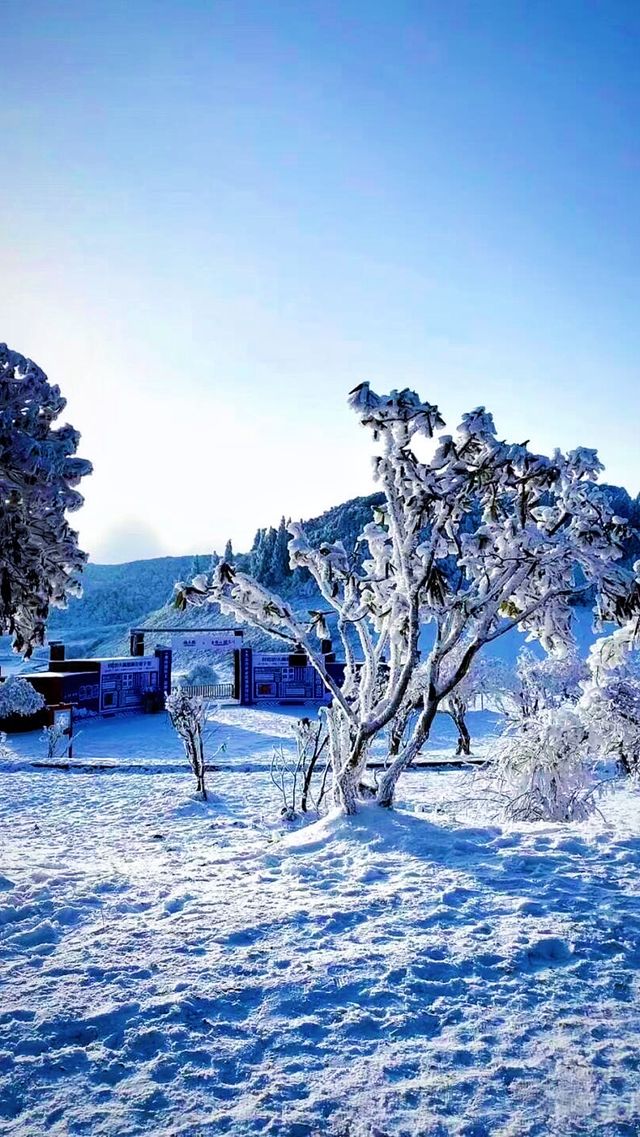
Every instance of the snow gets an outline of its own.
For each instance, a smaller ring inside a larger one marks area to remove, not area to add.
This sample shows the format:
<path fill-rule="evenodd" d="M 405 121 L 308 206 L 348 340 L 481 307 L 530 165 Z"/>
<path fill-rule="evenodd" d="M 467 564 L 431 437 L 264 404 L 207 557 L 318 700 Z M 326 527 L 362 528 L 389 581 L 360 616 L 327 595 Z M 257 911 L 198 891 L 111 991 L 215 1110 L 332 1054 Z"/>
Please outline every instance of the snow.
<path fill-rule="evenodd" d="M 470 771 L 422 770 L 403 775 L 397 811 L 366 807 L 353 819 L 332 814 L 313 824 L 290 827 L 277 821 L 278 801 L 268 773 L 271 748 L 288 742 L 291 714 L 231 707 L 217 713 L 215 744 L 227 741 L 219 772 L 210 775 L 211 802 L 194 800 L 190 773 L 164 715 L 85 721 L 76 744 L 77 761 L 113 761 L 110 773 L 32 769 L 28 760 L 44 755 L 38 734 L 14 737 L 18 761 L 0 771 L 0 960 L 3 996 L 0 1006 L 0 1132 L 15 1135 L 250 1135 L 361 1137 L 522 1137 L 552 1134 L 636 1135 L 640 1129 L 638 966 L 640 962 L 640 816 L 638 790 L 622 782 L 602 801 L 602 814 L 576 824 L 499 825 L 480 796 Z M 455 732 L 445 718 L 438 723 L 435 750 L 451 754 Z M 469 716 L 474 734 L 490 729 L 491 716 Z"/>

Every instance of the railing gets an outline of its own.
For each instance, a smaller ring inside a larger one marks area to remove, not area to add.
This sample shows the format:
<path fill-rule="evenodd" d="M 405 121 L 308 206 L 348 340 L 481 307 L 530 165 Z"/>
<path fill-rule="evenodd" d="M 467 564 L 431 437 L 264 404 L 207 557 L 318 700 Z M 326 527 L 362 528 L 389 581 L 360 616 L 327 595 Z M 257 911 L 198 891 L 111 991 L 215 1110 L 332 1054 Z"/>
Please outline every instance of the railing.
<path fill-rule="evenodd" d="M 189 685 L 181 685 L 180 689 L 190 696 L 195 696 L 207 699 L 230 699 L 235 697 L 235 687 L 233 683 L 219 683 L 217 684 Z"/>

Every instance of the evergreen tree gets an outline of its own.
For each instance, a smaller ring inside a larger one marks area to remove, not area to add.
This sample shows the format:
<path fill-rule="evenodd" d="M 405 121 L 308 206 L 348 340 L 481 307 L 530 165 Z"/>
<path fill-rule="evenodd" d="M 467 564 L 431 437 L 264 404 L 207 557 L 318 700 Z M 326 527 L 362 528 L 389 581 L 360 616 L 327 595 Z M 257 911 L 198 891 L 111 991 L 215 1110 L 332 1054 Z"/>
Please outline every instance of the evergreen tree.
<path fill-rule="evenodd" d="M 281 519 L 277 533 L 272 560 L 271 577 L 271 583 L 276 587 L 282 584 L 290 575 L 289 554 L 288 549 L 289 535 L 284 515 Z"/>
<path fill-rule="evenodd" d="M 259 528 L 256 532 L 250 552 L 250 570 L 257 580 L 261 556 L 261 550 L 266 530 Z"/>
<path fill-rule="evenodd" d="M 206 559 L 200 555 L 194 555 L 192 559 L 190 573 L 190 577 L 192 580 L 195 576 L 207 571 Z"/>
<path fill-rule="evenodd" d="M 226 543 L 224 553 L 224 559 L 223 557 L 225 563 L 233 563 L 234 559 L 234 555 L 232 545 L 232 541 L 230 537 Z"/>
<path fill-rule="evenodd" d="M 257 578 L 261 583 L 270 584 L 272 575 L 273 563 L 273 559 L 277 536 L 276 530 L 272 526 L 265 531 L 261 547 L 260 557 L 258 565 L 258 574 Z"/>
<path fill-rule="evenodd" d="M 77 534 L 68 524 L 67 513 L 77 510 L 84 501 L 77 488 L 81 479 L 92 471 L 90 462 L 76 456 L 79 434 L 69 424 L 55 425 L 66 404 L 57 386 L 50 384 L 44 372 L 33 362 L 0 343 L 0 634 L 12 634 L 14 649 L 29 657 L 34 647 L 44 642 L 46 621 L 51 606 L 64 607 L 69 596 L 80 594 L 79 574 L 87 558 L 78 546 Z"/>

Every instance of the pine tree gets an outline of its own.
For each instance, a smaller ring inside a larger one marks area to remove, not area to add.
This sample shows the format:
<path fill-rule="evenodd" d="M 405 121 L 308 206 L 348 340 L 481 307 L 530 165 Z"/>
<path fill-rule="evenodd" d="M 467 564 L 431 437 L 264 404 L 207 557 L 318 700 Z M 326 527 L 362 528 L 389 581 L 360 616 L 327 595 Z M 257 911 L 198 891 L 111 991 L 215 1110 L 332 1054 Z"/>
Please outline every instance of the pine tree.
<path fill-rule="evenodd" d="M 252 546 L 249 554 L 250 558 L 250 572 L 257 578 L 261 557 L 261 550 L 266 530 L 259 528 L 256 532 Z"/>
<path fill-rule="evenodd" d="M 265 531 L 262 543 L 257 578 L 260 582 L 267 584 L 271 583 L 273 564 L 273 559 L 277 536 L 276 530 L 272 526 Z"/>
<path fill-rule="evenodd" d="M 289 535 L 284 515 L 281 519 L 277 533 L 272 560 L 271 575 L 271 582 L 274 586 L 278 586 L 284 582 L 289 576 L 291 572 L 289 562 L 289 556 L 288 547 Z"/>
<path fill-rule="evenodd" d="M 76 456 L 79 434 L 69 424 L 55 425 L 66 404 L 57 386 L 50 384 L 44 372 L 32 361 L 0 343 L 0 634 L 12 634 L 14 649 L 29 657 L 34 646 L 44 643 L 46 621 L 51 606 L 65 607 L 69 595 L 80 595 L 79 574 L 87 558 L 77 545 L 77 533 L 69 526 L 66 514 L 79 508 L 84 501 L 77 488 L 81 479 L 91 472 L 91 463 Z"/>
<path fill-rule="evenodd" d="M 230 537 L 226 543 L 224 553 L 224 562 L 229 564 L 234 562 L 234 555 L 232 545 L 232 541 Z"/>
<path fill-rule="evenodd" d="M 192 579 L 196 576 L 206 571 L 207 567 L 205 562 L 205 558 L 199 555 L 194 555 L 192 559 L 190 574 L 190 579 Z"/>

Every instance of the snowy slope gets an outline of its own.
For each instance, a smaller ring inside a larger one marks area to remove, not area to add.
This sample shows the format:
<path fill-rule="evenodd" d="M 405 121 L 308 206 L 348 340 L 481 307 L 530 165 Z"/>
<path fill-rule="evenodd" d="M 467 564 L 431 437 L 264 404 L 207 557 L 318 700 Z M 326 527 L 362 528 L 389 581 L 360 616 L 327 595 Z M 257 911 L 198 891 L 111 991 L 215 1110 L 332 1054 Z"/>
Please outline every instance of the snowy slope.
<path fill-rule="evenodd" d="M 195 802 L 178 754 L 162 716 L 87 723 L 77 751 L 85 758 L 111 755 L 122 763 L 121 773 L 93 774 L 27 770 L 28 753 L 38 753 L 37 735 L 20 739 L 22 769 L 0 771 L 0 943 L 3 995 L 0 1011 L 0 1130 L 15 1137 L 49 1134 L 133 1135 L 331 1137 L 542 1137 L 551 1134 L 636 1135 L 640 1126 L 638 967 L 640 960 L 640 815 L 637 792 L 621 785 L 604 800 L 603 815 L 585 824 L 501 828 L 485 809 L 469 775 L 447 772 L 409 772 L 400 787 L 405 809 L 386 814 L 371 808 L 352 821 L 334 817 L 292 832 L 276 820 L 278 802 L 266 769 L 271 748 L 289 737 L 287 715 L 231 709 L 221 712 L 217 737 L 228 741 L 224 772 L 210 776 L 216 797 L 209 805 Z M 451 746 L 444 719 L 436 745 Z M 135 773 L 132 766 L 156 763 L 156 773 Z"/>

